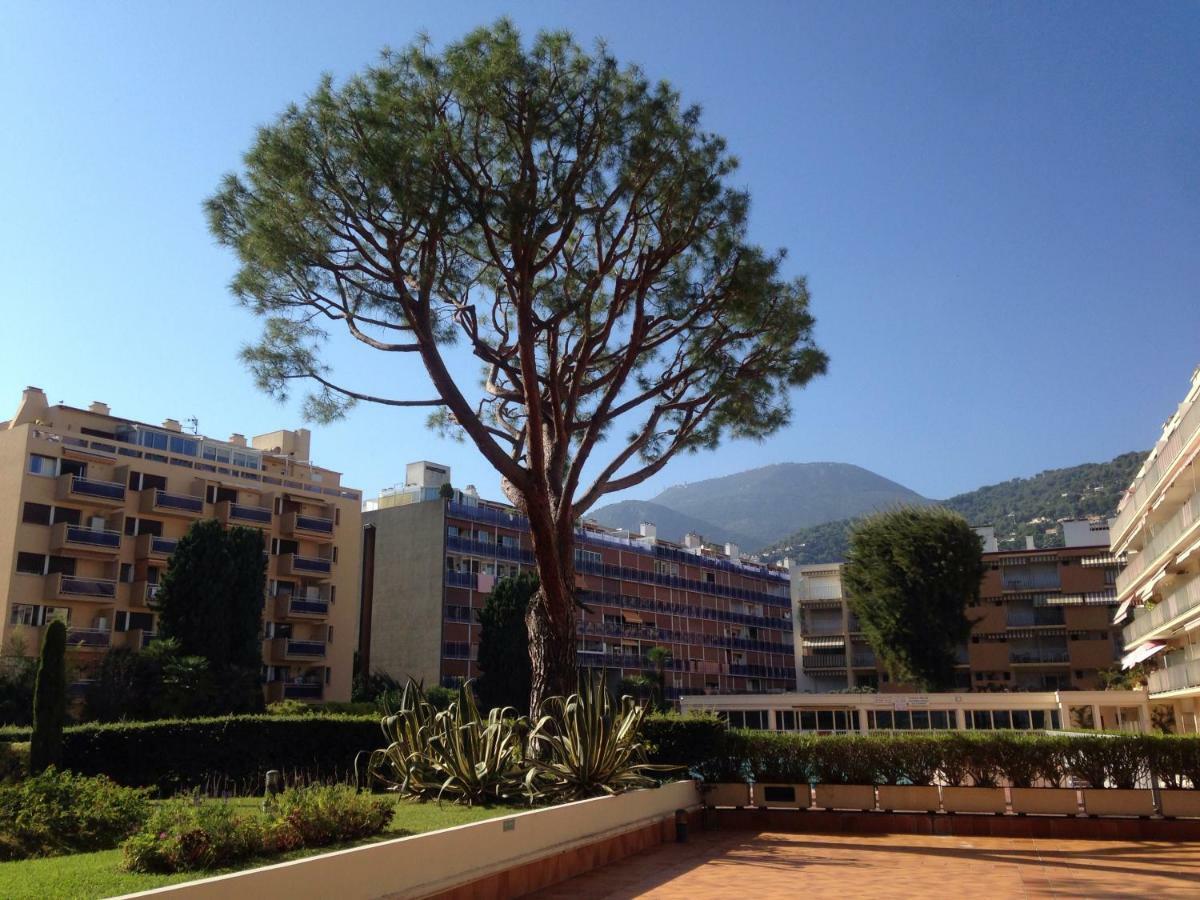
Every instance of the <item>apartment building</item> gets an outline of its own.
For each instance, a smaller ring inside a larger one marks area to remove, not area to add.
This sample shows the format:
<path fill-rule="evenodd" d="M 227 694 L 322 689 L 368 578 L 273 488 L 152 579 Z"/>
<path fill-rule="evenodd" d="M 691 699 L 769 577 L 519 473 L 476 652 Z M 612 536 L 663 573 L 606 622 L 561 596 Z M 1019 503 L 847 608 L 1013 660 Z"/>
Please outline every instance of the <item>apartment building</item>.
<path fill-rule="evenodd" d="M 1028 691 L 1093 690 L 1100 688 L 1098 670 L 1111 667 L 1118 656 L 1118 636 L 1110 624 L 1120 561 L 1109 552 L 1105 522 L 1062 522 L 1063 548 L 998 551 L 991 529 L 981 529 L 986 549 L 979 604 L 967 608 L 967 614 L 974 624 L 969 642 L 961 648 L 955 688 L 965 691 Z M 793 566 L 792 585 L 799 691 L 820 692 L 859 687 L 886 692 L 908 692 L 912 687 L 892 682 L 865 637 L 842 592 L 841 564 Z"/>
<path fill-rule="evenodd" d="M 742 559 L 735 546 L 716 548 L 692 534 L 682 545 L 659 539 L 650 523 L 635 535 L 585 522 L 577 531 L 576 573 L 581 606 L 577 613 L 578 657 L 581 667 L 604 669 L 622 677 L 650 674 L 654 668 L 645 654 L 658 645 L 671 650 L 666 693 L 673 698 L 685 693 L 773 692 L 793 689 L 795 674 L 787 571 Z M 450 469 L 423 461 L 409 465 L 405 485 L 368 502 L 365 521 L 362 650 L 372 671 L 450 685 L 480 675 L 476 660 L 480 629 L 475 616 L 497 579 L 534 566 L 527 521 L 510 506 L 481 500 L 473 488 L 449 492 Z"/>
<path fill-rule="evenodd" d="M 247 440 L 239 434 L 222 441 L 185 431 L 175 419 L 154 425 L 114 416 L 103 402 L 84 408 L 49 404 L 42 389 L 27 388 L 14 418 L 0 424 L 0 629 L 4 647 L 35 655 L 46 623 L 58 619 L 67 624 L 71 677 L 79 687 L 110 647 L 144 648 L 156 635 L 155 591 L 177 542 L 195 520 L 209 518 L 262 530 L 270 557 L 264 611 L 263 674 L 267 699 L 348 700 L 351 688 L 361 547 L 361 493 L 341 486 L 339 474 L 310 463 L 308 430 L 277 431 Z"/>
<path fill-rule="evenodd" d="M 1128 669 L 1142 662 L 1150 669 L 1147 687 L 1151 698 L 1173 713 L 1178 729 L 1189 732 L 1200 732 L 1200 635 L 1196 630 L 1200 623 L 1200 367 L 1196 367 L 1186 396 L 1165 424 L 1161 435 L 1124 496 L 1111 530 L 1112 554 L 1127 554 L 1128 563 L 1115 583 L 1119 605 L 1113 624 L 1124 626 L 1125 655 L 1121 663 Z"/>

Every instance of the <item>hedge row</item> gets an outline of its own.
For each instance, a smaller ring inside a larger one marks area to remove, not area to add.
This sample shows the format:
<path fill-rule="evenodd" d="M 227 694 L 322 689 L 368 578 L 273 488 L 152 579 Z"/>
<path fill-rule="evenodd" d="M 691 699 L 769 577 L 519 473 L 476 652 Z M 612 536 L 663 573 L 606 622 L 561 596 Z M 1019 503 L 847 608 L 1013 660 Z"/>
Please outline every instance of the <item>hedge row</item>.
<path fill-rule="evenodd" d="M 1059 785 L 1072 778 L 1093 786 L 1132 787 L 1155 782 L 1166 788 L 1200 788 L 1200 739 L 1193 736 L 1120 734 L 1100 735 L 1065 735 L 1003 731 L 820 736 L 768 732 L 726 731 L 676 718 L 660 717 L 652 738 L 661 749 L 654 755 L 666 761 L 683 761 L 708 781 L 753 780 L 763 782 L 848 784 L 936 784 L 991 786 L 1005 784 L 1018 787 Z"/>
<path fill-rule="evenodd" d="M 280 769 L 289 783 L 353 778 L 355 758 L 360 751 L 378 748 L 383 742 L 379 717 L 254 715 L 182 720 L 83 725 L 65 729 L 62 766 L 84 775 L 106 775 L 124 786 L 153 787 L 166 794 L 198 788 L 217 793 L 228 791 L 237 794 L 261 793 L 266 770 Z"/>

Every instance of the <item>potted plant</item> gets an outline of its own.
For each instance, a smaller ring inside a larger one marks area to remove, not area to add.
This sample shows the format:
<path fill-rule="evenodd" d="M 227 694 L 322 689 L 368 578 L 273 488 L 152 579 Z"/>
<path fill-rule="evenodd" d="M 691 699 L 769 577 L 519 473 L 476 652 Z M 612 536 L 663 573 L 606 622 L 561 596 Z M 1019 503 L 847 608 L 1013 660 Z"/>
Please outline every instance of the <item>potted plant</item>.
<path fill-rule="evenodd" d="M 1019 815 L 1061 815 L 1074 816 L 1079 814 L 1079 797 L 1076 789 L 1060 787 L 1064 774 L 1067 741 L 1063 738 L 1044 735 L 1027 735 L 1015 733 L 998 735 L 994 745 L 995 760 L 1000 774 L 1011 786 L 1009 791 L 1012 811 Z"/>
<path fill-rule="evenodd" d="M 947 738 L 941 770 L 947 783 L 941 790 L 943 807 L 947 813 L 978 813 L 1001 814 L 1006 813 L 1007 803 L 1004 789 L 998 785 L 994 736 L 955 734 Z"/>
<path fill-rule="evenodd" d="M 877 774 L 881 783 L 877 788 L 879 809 L 894 812 L 921 812 L 936 813 L 940 806 L 940 791 L 934 782 L 939 766 L 944 739 L 934 735 L 914 735 L 872 738 L 877 744 L 878 763 Z"/>
<path fill-rule="evenodd" d="M 1200 742 L 1193 736 L 1161 735 L 1147 741 L 1149 765 L 1154 780 L 1162 786 L 1159 792 L 1160 811 L 1163 816 L 1169 818 L 1200 818 Z"/>
<path fill-rule="evenodd" d="M 754 805 L 761 808 L 781 808 L 808 809 L 811 805 L 810 779 L 813 766 L 813 738 L 788 734 L 761 734 L 755 736 L 749 761 L 755 780 L 753 787 Z"/>
<path fill-rule="evenodd" d="M 819 739 L 814 745 L 813 768 L 817 781 L 815 792 L 815 804 L 828 810 L 873 810 L 875 806 L 876 757 L 872 739 L 853 736 L 832 736 Z"/>
<path fill-rule="evenodd" d="M 1092 816 L 1130 816 L 1147 817 L 1155 814 L 1153 792 L 1148 788 L 1138 788 L 1137 783 L 1149 778 L 1146 761 L 1144 739 L 1135 735 L 1098 735 L 1072 738 L 1067 753 L 1067 770 L 1090 785 L 1082 791 L 1085 814 Z"/>

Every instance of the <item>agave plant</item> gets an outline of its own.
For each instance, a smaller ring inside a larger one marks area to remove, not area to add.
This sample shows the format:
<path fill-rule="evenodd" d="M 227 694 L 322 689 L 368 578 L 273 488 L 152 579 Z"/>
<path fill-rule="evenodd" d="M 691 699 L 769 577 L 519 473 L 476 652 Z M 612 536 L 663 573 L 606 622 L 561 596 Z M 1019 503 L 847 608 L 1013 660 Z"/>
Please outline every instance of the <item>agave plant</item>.
<path fill-rule="evenodd" d="M 531 731 L 526 783 L 531 799 L 577 799 L 655 785 L 650 772 L 669 773 L 680 767 L 652 765 L 646 762 L 646 747 L 639 737 L 646 709 L 627 695 L 615 702 L 606 689 L 602 676 L 581 678 L 579 692 L 566 697 L 551 697 L 544 700 L 542 714 Z"/>
<path fill-rule="evenodd" d="M 526 794 L 523 736 L 530 728 L 527 720 L 510 707 L 492 709 L 486 717 L 481 715 L 468 682 L 458 689 L 457 696 L 446 709 L 438 712 L 425 696 L 421 686 L 410 679 L 401 695 L 398 708 L 382 719 L 382 730 L 389 745 L 370 754 L 367 770 L 369 777 L 404 795 L 427 799 L 449 799 L 468 804 L 518 800 Z"/>

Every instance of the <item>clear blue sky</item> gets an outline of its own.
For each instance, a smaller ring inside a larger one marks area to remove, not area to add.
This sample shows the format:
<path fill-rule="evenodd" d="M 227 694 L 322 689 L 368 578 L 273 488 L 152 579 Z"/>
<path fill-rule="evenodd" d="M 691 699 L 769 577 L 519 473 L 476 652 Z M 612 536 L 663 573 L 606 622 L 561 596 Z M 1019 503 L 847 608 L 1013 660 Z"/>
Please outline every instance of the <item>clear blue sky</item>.
<path fill-rule="evenodd" d="M 1151 445 L 1200 357 L 1200 9 L 1198 3 L 604 3 L 10 3 L 0 9 L 0 298 L 6 323 L 0 362 L 0 420 L 12 413 L 24 384 L 42 385 L 52 401 L 110 403 L 118 414 L 155 421 L 194 416 L 212 436 L 301 425 L 297 402 L 284 407 L 257 393 L 235 355 L 258 328 L 226 292 L 235 262 L 207 234 L 199 205 L 250 144 L 255 127 L 310 90 L 323 70 L 345 77 L 424 28 L 439 45 L 506 12 L 530 35 L 540 27 L 568 27 L 585 43 L 604 36 L 616 55 L 674 83 L 743 161 L 737 177 L 754 195 L 753 229 L 760 243 L 789 248 L 792 271 L 809 276 L 821 344 L 833 358 L 829 375 L 796 396 L 794 426 L 762 444 L 741 443 L 678 461 L 632 496 L 649 497 L 663 486 L 774 462 L 830 460 L 858 463 L 932 497 Z M 422 431 L 423 413 L 360 408 L 344 423 L 314 429 L 314 458 L 369 492 L 402 479 L 404 462 L 425 457 L 453 464 L 456 484 L 476 483 L 485 496 L 498 496 L 496 478 L 471 450 Z"/>

